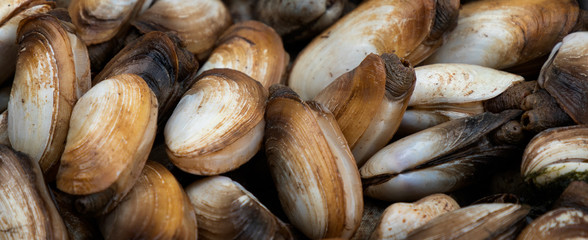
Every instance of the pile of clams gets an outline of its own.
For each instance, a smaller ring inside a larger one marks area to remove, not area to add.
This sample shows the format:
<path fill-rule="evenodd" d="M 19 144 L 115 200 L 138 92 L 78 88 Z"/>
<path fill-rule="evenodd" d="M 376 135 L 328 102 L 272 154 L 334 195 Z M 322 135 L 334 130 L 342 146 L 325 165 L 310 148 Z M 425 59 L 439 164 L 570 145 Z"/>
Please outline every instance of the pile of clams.
<path fill-rule="evenodd" d="M 0 239 L 541 239 L 588 238 L 588 0 L 98 0 L 2 0 L 0 12 Z"/>

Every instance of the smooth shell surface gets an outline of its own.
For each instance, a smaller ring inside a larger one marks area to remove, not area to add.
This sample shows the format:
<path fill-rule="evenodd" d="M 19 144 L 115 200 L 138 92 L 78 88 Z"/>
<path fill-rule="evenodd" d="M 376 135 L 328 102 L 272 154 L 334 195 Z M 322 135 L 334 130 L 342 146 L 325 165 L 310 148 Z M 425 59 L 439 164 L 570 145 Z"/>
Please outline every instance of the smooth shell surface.
<path fill-rule="evenodd" d="M 560 208 L 548 212 L 536 219 L 521 232 L 517 238 L 517 240 L 536 240 L 559 239 L 583 239 L 588 238 L 588 213 L 579 209 L 567 208 Z"/>
<path fill-rule="evenodd" d="M 154 95 L 145 82 L 139 76 L 131 74 L 122 74 L 103 81 L 93 87 L 78 101 L 73 110 L 65 149 L 61 159 L 61 163 L 57 178 L 57 187 L 67 193 L 76 195 L 99 194 L 111 194 L 115 195 L 100 199 L 109 202 L 108 209 L 114 207 L 131 188 L 139 176 L 147 158 L 155 137 L 157 113 L 157 101 Z"/>
<path fill-rule="evenodd" d="M 281 221 L 264 206 L 249 192 L 236 182 L 227 177 L 221 176 L 213 176 L 194 182 L 185 189 L 193 205 L 198 221 L 198 226 L 199 238 L 207 239 L 293 239 L 290 231 L 282 221 Z"/>
<path fill-rule="evenodd" d="M 539 186 L 543 186 L 551 183 L 555 183 L 559 180 L 566 182 L 570 180 L 586 180 L 588 175 L 588 127 L 585 125 L 578 125 L 574 126 L 554 128 L 546 130 L 538 134 L 530 141 L 525 150 L 521 167 L 521 174 L 525 180 Z"/>
<path fill-rule="evenodd" d="M 46 184 L 45 184 L 41 170 L 36 162 L 6 146 L 0 144 L 0 230 L 0 239 L 68 239 L 68 234 L 64 224 L 52 200 Z"/>
<path fill-rule="evenodd" d="M 281 204 L 291 222 L 308 237 L 315 239 L 331 237 L 350 238 L 359 226 L 361 220 L 363 208 L 363 198 L 361 192 L 361 184 L 355 161 L 342 133 L 339 128 L 335 119 L 328 109 L 316 102 L 304 102 L 290 89 L 281 85 L 274 85 L 270 90 L 271 94 L 266 113 L 265 146 L 271 173 L 277 188 Z"/>
<path fill-rule="evenodd" d="M 188 197 L 181 186 L 170 172 L 159 163 L 148 161 L 143 169 L 141 175 L 134 186 L 121 203 L 111 212 L 101 219 L 101 230 L 105 239 L 196 239 L 197 235 L 197 230 L 196 215 Z"/>
<path fill-rule="evenodd" d="M 174 164 L 183 170 L 194 174 L 207 175 L 213 175 L 232 170 L 247 162 L 260 148 L 263 137 L 265 102 L 267 98 L 267 90 L 258 82 L 238 71 L 227 69 L 215 69 L 203 73 L 192 87 L 181 99 L 167 123 L 164 132 L 168 155 Z"/>
<path fill-rule="evenodd" d="M 8 118 L 8 134 L 13 147 L 17 150 L 25 153 L 35 160 L 39 162 L 44 173 L 56 170 L 51 168 L 56 167 L 61 154 L 64 148 L 71 114 L 74 104 L 91 86 L 89 60 L 86 47 L 74 34 L 55 17 L 48 15 L 38 15 L 22 21 L 19 30 L 19 42 L 20 48 L 15 76 L 11 91 L 8 109 L 11 113 Z"/>
<path fill-rule="evenodd" d="M 195 54 L 198 58 L 203 60 L 205 56 L 209 54 L 217 39 L 231 24 L 231 17 L 228 10 L 221 0 L 158 0 L 132 23 L 143 33 L 154 31 L 160 31 L 165 32 L 170 31 L 176 33 L 189 51 Z"/>
<path fill-rule="evenodd" d="M 199 74 L 207 70 L 217 68 L 227 68 L 237 70 L 242 72 L 261 83 L 267 90 L 272 84 L 281 83 L 285 73 L 289 58 L 283 47 L 282 41 L 279 35 L 271 28 L 260 22 L 254 21 L 247 21 L 234 24 L 228 29 L 220 37 L 216 44 L 217 45 L 209 58 L 199 71 Z"/>

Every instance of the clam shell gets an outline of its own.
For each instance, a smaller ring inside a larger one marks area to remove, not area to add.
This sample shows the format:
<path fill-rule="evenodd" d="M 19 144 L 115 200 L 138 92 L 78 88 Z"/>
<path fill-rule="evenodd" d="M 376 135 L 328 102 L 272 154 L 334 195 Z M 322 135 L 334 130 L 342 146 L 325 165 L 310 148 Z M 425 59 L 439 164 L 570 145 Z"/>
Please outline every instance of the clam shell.
<path fill-rule="evenodd" d="M 584 125 L 577 125 L 575 126 L 552 128 L 544 131 L 536 135 L 528 144 L 524 152 L 521 168 L 521 174 L 525 180 L 539 186 L 543 186 L 553 184 L 565 186 L 572 180 L 588 180 L 586 177 L 588 172 L 588 127 Z"/>
<path fill-rule="evenodd" d="M 445 24 L 451 25 L 453 21 L 457 19 L 454 14 L 436 14 L 437 8 L 452 10 L 456 13 L 459 6 L 459 0 L 444 1 L 422 0 L 408 2 L 388 0 L 371 0 L 364 2 L 314 39 L 300 54 L 297 58 L 292 69 L 288 84 L 294 90 L 304 99 L 312 99 L 325 87 L 341 75 L 357 67 L 364 58 L 371 53 L 381 54 L 393 52 L 401 58 L 405 58 L 413 65 L 418 64 L 423 55 L 427 56 L 437 48 L 433 47 L 424 53 L 415 50 L 426 40 L 432 41 L 430 33 L 442 39 L 443 34 L 433 30 L 433 25 L 444 30 L 443 26 L 437 26 L 437 22 L 444 22 L 448 20 Z"/>
<path fill-rule="evenodd" d="M 72 0 L 69 5 L 68 11 L 73 23 L 77 29 L 78 36 L 88 45 L 96 44 L 105 42 L 111 39 L 120 32 L 127 30 L 131 20 L 137 16 L 141 12 L 145 10 L 154 0 Z"/>
<path fill-rule="evenodd" d="M 139 178 L 130 192 L 126 195 L 124 199 L 113 211 L 101 218 L 100 225 L 101 231 L 105 239 L 197 239 L 197 228 L 196 215 L 188 197 L 181 186 L 170 172 L 160 164 L 152 161 L 147 161 Z"/>
<path fill-rule="evenodd" d="M 16 60 L 19 48 L 17 41 L 17 29 L 21 20 L 31 15 L 48 12 L 53 6 L 51 2 L 41 1 L 19 0 L 9 0 L 8 3 L 3 3 L 0 7 L 0 53 L 3 53 L 0 57 L 0 66 L 2 66 L 2 71 L 0 71 L 0 84 L 1 84 L 10 78 L 14 72 L 16 65 Z"/>
<path fill-rule="evenodd" d="M 552 239 L 582 239 L 588 237 L 588 214 L 582 210 L 570 208 L 560 208 L 548 212 L 533 221 L 518 235 L 517 240 L 522 240 L 531 239 L 535 240 Z"/>
<path fill-rule="evenodd" d="M 391 240 L 396 239 L 404 239 L 413 230 L 425 224 L 429 221 L 443 214 L 460 208 L 457 202 L 449 196 L 444 194 L 433 194 L 413 203 L 395 203 L 386 208 L 376 228 L 369 239 L 387 239 Z"/>
<path fill-rule="evenodd" d="M 524 226 L 525 218 L 529 211 L 530 207 L 523 205 L 507 203 L 488 203 L 486 204 L 479 204 L 455 210 L 437 217 L 411 232 L 406 239 L 505 239 L 513 239 L 521 228 Z"/>
<path fill-rule="evenodd" d="M 11 146 L 8 135 L 8 111 L 6 110 L 1 113 L 0 115 L 0 144 Z"/>
<path fill-rule="evenodd" d="M 588 124 L 588 112 L 586 108 L 588 104 L 588 32 L 576 32 L 565 37 L 561 43 L 554 48 L 550 57 L 541 70 L 538 80 L 539 85 L 550 93 L 556 100 L 561 108 L 578 124 Z"/>
<path fill-rule="evenodd" d="M 157 113 L 157 100 L 143 79 L 133 74 L 122 74 L 103 81 L 91 88 L 75 105 L 70 122 L 70 127 L 64 152 L 61 158 L 61 163 L 57 177 L 57 187 L 64 192 L 75 195 L 86 195 L 77 202 L 79 210 L 83 212 L 95 212 L 106 213 L 119 203 L 130 190 L 139 176 L 147 158 L 155 137 Z"/>
<path fill-rule="evenodd" d="M 498 69 L 502 69 L 524 63 L 541 56 L 547 55 L 553 46 L 572 30 L 579 18 L 579 10 L 577 1 L 571 0 L 554 1 L 550 0 L 487 0 L 485 1 L 476 1 L 464 4 L 460 10 L 457 26 L 447 37 L 445 44 L 426 60 L 423 64 L 444 63 L 462 63 L 473 64 Z"/>
<path fill-rule="evenodd" d="M 266 111 L 265 148 L 272 176 L 276 185 L 281 204 L 292 224 L 302 231 L 308 237 L 314 239 L 334 237 L 350 238 L 359 226 L 362 217 L 363 203 L 359 175 L 355 161 L 333 115 L 323 106 L 316 102 L 304 102 L 290 89 L 282 85 L 274 85 L 270 90 L 271 94 Z"/>
<path fill-rule="evenodd" d="M 370 53 L 358 67 L 338 78 L 319 93 L 315 98 L 317 102 L 321 103 L 332 112 L 352 151 L 359 167 L 370 157 L 389 142 L 398 128 L 402 116 L 415 85 L 415 77 L 414 70 L 409 63 L 392 54 L 385 54 L 381 57 Z"/>
<path fill-rule="evenodd" d="M 275 216 L 250 193 L 239 184 L 224 176 L 213 176 L 194 182 L 185 189 L 194 208 L 198 221 L 198 226 L 199 238 L 204 239 L 294 239 L 286 225 Z"/>
<path fill-rule="evenodd" d="M 133 21 L 133 25 L 144 33 L 152 31 L 160 31 L 165 32 L 170 31 L 175 32 L 182 41 L 188 50 L 196 55 L 202 61 L 209 54 L 217 39 L 231 24 L 231 17 L 229 11 L 221 0 L 158 0 L 148 9 Z"/>
<path fill-rule="evenodd" d="M 0 239 L 68 239 L 68 233 L 62 220 L 56 209 L 46 185 L 40 168 L 36 162 L 6 146 L 0 144 L 0 184 L 0 215 L 3 219 L 0 222 Z"/>
<path fill-rule="evenodd" d="M 54 176 L 58 161 L 64 149 L 72 109 L 78 98 L 91 87 L 89 60 L 86 47 L 67 26 L 55 17 L 44 14 L 28 18 L 22 21 L 18 32 L 20 49 L 17 61 L 17 67 L 8 105 L 8 133 L 10 141 L 15 149 L 23 152 L 39 163 L 43 171 L 51 180 Z"/>
<path fill-rule="evenodd" d="M 218 68 L 226 68 L 241 71 L 262 84 L 267 89 L 272 85 L 278 83 L 283 83 L 283 79 L 289 59 L 289 55 L 285 51 L 280 36 L 271 28 L 261 22 L 253 21 L 247 21 L 234 24 L 222 34 L 216 44 L 216 47 L 207 61 L 198 72 L 198 75 L 207 70 Z"/>
<path fill-rule="evenodd" d="M 267 96 L 267 90 L 258 82 L 238 71 L 227 69 L 214 69 L 203 73 L 192 87 L 187 91 L 178 104 L 165 127 L 164 132 L 168 155 L 173 163 L 182 170 L 195 174 L 204 175 L 214 175 L 232 170 L 242 165 L 255 155 L 261 146 L 265 122 L 263 118 Z"/>

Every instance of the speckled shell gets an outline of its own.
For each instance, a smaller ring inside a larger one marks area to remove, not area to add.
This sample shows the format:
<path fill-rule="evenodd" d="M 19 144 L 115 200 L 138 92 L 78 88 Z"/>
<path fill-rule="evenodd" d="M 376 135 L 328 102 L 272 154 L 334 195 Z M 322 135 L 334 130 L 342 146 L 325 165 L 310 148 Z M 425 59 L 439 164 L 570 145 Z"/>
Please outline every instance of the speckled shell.
<path fill-rule="evenodd" d="M 583 239 L 588 238 L 588 213 L 579 209 L 569 208 L 560 208 L 550 211 L 537 218 L 532 222 L 518 235 L 517 240 L 537 240 L 560 239 Z"/>
<path fill-rule="evenodd" d="M 265 122 L 263 118 L 267 96 L 267 90 L 258 82 L 243 73 L 229 69 L 214 69 L 203 73 L 196 82 L 184 95 L 176 107 L 165 127 L 164 132 L 168 155 L 173 163 L 182 170 L 195 174 L 204 175 L 214 175 L 232 170 L 242 165 L 255 155 L 261 146 Z"/>
<path fill-rule="evenodd" d="M 191 202 L 181 186 L 170 172 L 159 163 L 151 161 L 147 161 L 139 178 L 131 190 L 124 199 L 112 212 L 101 218 L 100 223 L 100 228 L 105 239 L 179 239 L 192 240 L 197 238 L 197 226 L 196 217 Z"/>
<path fill-rule="evenodd" d="M 139 176 L 147 158 L 155 137 L 157 113 L 157 100 L 143 79 L 133 74 L 124 74 L 115 76 L 101 82 L 90 89 L 75 105 L 70 122 L 70 127 L 64 152 L 61 158 L 61 163 L 57 177 L 57 187 L 64 192 L 75 195 L 87 195 L 83 203 L 85 211 L 105 213 L 117 205 L 131 189 L 136 180 Z"/>
<path fill-rule="evenodd" d="M 28 18 L 22 21 L 18 31 L 20 48 L 17 63 L 17 67 L 8 105 L 8 133 L 10 141 L 15 149 L 25 153 L 38 162 L 45 174 L 52 170 L 50 179 L 54 177 L 57 164 L 65 146 L 65 142 L 68 130 L 71 112 L 75 103 L 91 86 L 90 75 L 90 64 L 86 47 L 76 36 L 72 31 L 69 26 L 52 16 L 44 14 Z"/>

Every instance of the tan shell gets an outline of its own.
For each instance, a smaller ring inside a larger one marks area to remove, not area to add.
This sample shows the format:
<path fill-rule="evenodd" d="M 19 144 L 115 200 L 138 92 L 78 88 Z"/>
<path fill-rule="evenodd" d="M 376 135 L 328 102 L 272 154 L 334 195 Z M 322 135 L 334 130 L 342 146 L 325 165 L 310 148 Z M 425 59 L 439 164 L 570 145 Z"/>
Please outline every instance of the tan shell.
<path fill-rule="evenodd" d="M 521 168 L 521 174 L 527 182 L 531 182 L 538 186 L 544 186 L 549 184 L 566 185 L 562 184 L 571 180 L 588 180 L 586 177 L 588 172 L 588 127 L 585 125 L 576 125 L 576 126 L 553 128 L 544 131 L 536 135 L 528 144 L 524 152 Z"/>
<path fill-rule="evenodd" d="M 304 102 L 290 89 L 282 85 L 275 85 L 270 89 L 271 95 L 268 104 L 265 117 L 267 122 L 265 138 L 265 149 L 269 164 L 271 173 L 277 188 L 281 204 L 290 221 L 308 237 L 314 239 L 336 237 L 350 238 L 359 226 L 361 220 L 363 208 L 363 197 L 361 193 L 361 183 L 354 158 L 334 117 L 326 108 L 316 102 Z"/>
<path fill-rule="evenodd" d="M 389 206 L 384 212 L 376 228 L 369 239 L 404 239 L 413 230 L 425 224 L 429 221 L 443 214 L 460 208 L 457 202 L 449 196 L 444 194 L 433 194 L 413 203 L 396 203 Z"/>
<path fill-rule="evenodd" d="M 209 54 L 217 39 L 231 24 L 231 17 L 228 10 L 221 0 L 158 0 L 132 23 L 143 33 L 154 31 L 160 31 L 164 32 L 171 31 L 175 32 L 183 42 L 188 50 L 196 55 L 200 60 L 204 60 Z"/>
<path fill-rule="evenodd" d="M 3 53 L 0 57 L 0 66 L 2 66 L 2 71 L 0 71 L 0 84 L 1 84 L 10 78 L 14 72 L 16 64 L 16 58 L 18 53 L 17 32 L 18 25 L 22 19 L 35 14 L 48 12 L 52 8 L 53 4 L 47 1 L 17 0 L 5 0 L 0 6 L 0 53 Z"/>
<path fill-rule="evenodd" d="M 68 239 L 68 232 L 59 214 L 56 209 L 46 185 L 40 168 L 36 162 L 6 146 L 0 144 L 0 188 L 0 230 L 0 239 Z"/>
<path fill-rule="evenodd" d="M 357 67 L 364 58 L 371 53 L 381 54 L 393 52 L 401 58 L 405 58 L 413 65 L 417 64 L 437 48 L 439 42 L 443 42 L 444 32 L 454 26 L 460 2 L 456 0 L 442 1 L 426 0 L 406 1 L 384 0 L 370 0 L 364 2 L 314 39 L 298 56 L 292 69 L 288 83 L 290 87 L 304 99 L 312 99 L 325 87 L 341 75 Z"/>
<path fill-rule="evenodd" d="M 232 170 L 242 165 L 255 155 L 261 146 L 265 122 L 263 118 L 267 96 L 267 90 L 258 82 L 243 73 L 229 69 L 214 69 L 203 73 L 192 87 L 187 91 L 178 104 L 165 127 L 164 132 L 168 155 L 173 163 L 182 170 L 195 174 L 204 175 L 214 175 Z"/>
<path fill-rule="evenodd" d="M 51 180 L 54 176 L 57 165 L 64 148 L 71 114 L 74 105 L 80 96 L 84 94 L 91 86 L 90 73 L 90 65 L 86 47 L 76 36 L 69 27 L 53 16 L 43 14 L 28 18 L 22 21 L 19 30 L 19 42 L 20 48 L 14 82 L 12 86 L 8 108 L 8 134 L 13 147 L 17 150 L 25 153 L 40 164 L 42 170 Z"/>
<path fill-rule="evenodd" d="M 463 5 L 459 13 L 459 19 L 456 28 L 447 36 L 446 43 L 437 50 L 424 64 L 441 63 L 462 63 L 473 64 L 498 69 L 502 69 L 524 63 L 541 56 L 547 55 L 553 46 L 572 30 L 579 18 L 579 8 L 576 0 L 487 0 L 485 1 L 474 1 Z"/>
<path fill-rule="evenodd" d="M 78 101 L 73 110 L 66 144 L 57 178 L 57 187 L 64 192 L 75 195 L 89 195 L 81 198 L 77 203 L 80 212 L 96 212 L 105 213 L 117 205 L 131 189 L 141 172 L 153 143 L 155 135 L 157 114 L 157 100 L 143 79 L 136 75 L 130 74 L 122 74 L 103 81 L 93 87 Z"/>
<path fill-rule="evenodd" d="M 181 186 L 167 169 L 157 162 L 147 161 L 139 178 L 132 189 L 115 209 L 101 219 L 100 224 L 101 231 L 105 239 L 188 239 L 192 240 L 197 238 L 197 228 L 196 215 L 188 197 Z"/>
<path fill-rule="evenodd" d="M 250 193 L 239 184 L 224 176 L 213 176 L 194 182 L 185 189 L 194 208 L 198 221 L 198 228 L 199 238 L 205 239 L 294 239 L 286 225 L 275 216 Z"/>
<path fill-rule="evenodd" d="M 234 24 L 221 36 L 217 42 L 216 47 L 207 61 L 203 65 L 198 74 L 210 69 L 221 68 L 227 68 L 240 71 L 248 75 L 252 78 L 258 81 L 267 89 L 272 85 L 278 83 L 283 83 L 283 79 L 289 59 L 289 55 L 285 51 L 280 36 L 271 28 L 260 22 L 254 21 L 247 21 Z"/>
<path fill-rule="evenodd" d="M 544 214 L 532 222 L 518 235 L 517 240 L 536 240 L 559 239 L 584 239 L 588 237 L 588 214 L 584 211 L 578 209 L 568 208 L 558 208 Z"/>
<path fill-rule="evenodd" d="M 550 57 L 541 70 L 538 80 L 539 85 L 550 93 L 556 100 L 561 108 L 578 124 L 588 124 L 588 111 L 586 107 L 588 103 L 588 32 L 575 32 L 565 37 L 562 42 L 554 48 Z"/>
<path fill-rule="evenodd" d="M 358 166 L 362 166 L 365 161 L 389 142 L 398 128 L 409 99 L 415 86 L 415 77 L 414 70 L 409 63 L 392 54 L 385 54 L 381 57 L 370 53 L 357 68 L 341 76 L 331 83 L 316 96 L 315 100 L 329 109 L 335 117 L 353 153 Z"/>
<path fill-rule="evenodd" d="M 486 204 L 478 204 L 455 210 L 435 218 L 424 225 L 414 230 L 408 235 L 407 240 L 418 239 L 513 239 L 521 228 L 524 226 L 525 218 L 529 211 L 530 207 L 523 205 L 508 203 L 488 203 Z"/>
<path fill-rule="evenodd" d="M 151 4 L 153 0 L 72 0 L 68 7 L 68 11 L 73 23 L 77 27 L 78 36 L 88 45 L 96 44 L 105 42 L 113 38 L 119 33 L 127 30 L 131 20 L 136 17 L 139 13 L 143 11 Z"/>

